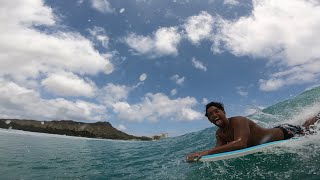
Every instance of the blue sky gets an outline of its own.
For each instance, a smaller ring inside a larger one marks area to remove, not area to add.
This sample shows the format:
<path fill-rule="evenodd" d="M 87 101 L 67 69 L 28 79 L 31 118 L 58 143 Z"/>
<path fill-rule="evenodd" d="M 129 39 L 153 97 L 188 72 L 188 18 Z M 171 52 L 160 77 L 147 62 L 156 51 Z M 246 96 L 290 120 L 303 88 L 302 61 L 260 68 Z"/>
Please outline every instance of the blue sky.
<path fill-rule="evenodd" d="M 228 116 L 241 115 L 246 116 L 273 104 L 295 96 L 312 87 L 319 85 L 320 53 L 320 7 L 318 1 L 302 0 L 242 0 L 206 0 L 202 1 L 182 0 L 78 0 L 70 1 L 38 0 L 10 0 L 1 2 L 1 22 L 0 45 L 0 94 L 0 118 L 18 118 L 44 120 L 69 119 L 86 122 L 108 121 L 115 127 L 130 134 L 139 135 L 152 135 L 169 132 L 169 136 L 175 136 L 212 126 L 204 116 L 204 105 L 211 101 L 220 101 L 224 103 Z"/>

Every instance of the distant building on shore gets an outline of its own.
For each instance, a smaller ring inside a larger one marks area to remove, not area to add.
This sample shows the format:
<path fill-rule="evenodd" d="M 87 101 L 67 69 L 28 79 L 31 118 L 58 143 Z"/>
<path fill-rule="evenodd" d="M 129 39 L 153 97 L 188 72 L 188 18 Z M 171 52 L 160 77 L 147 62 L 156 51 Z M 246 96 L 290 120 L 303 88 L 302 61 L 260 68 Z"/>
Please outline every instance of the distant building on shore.
<path fill-rule="evenodd" d="M 151 137 L 153 140 L 158 140 L 163 139 L 168 137 L 168 133 L 162 133 L 159 135 L 155 135 Z"/>

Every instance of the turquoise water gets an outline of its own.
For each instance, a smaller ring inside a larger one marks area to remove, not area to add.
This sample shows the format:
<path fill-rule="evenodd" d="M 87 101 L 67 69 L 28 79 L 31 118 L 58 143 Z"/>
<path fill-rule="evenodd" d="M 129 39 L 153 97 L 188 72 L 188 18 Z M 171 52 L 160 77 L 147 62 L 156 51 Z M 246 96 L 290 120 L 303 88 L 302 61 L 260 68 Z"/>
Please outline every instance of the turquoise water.
<path fill-rule="evenodd" d="M 189 153 L 208 148 L 214 145 L 214 136 L 215 128 L 208 128 L 201 131 L 159 141 L 145 142 L 101 140 L 72 137 L 0 129 L 0 179 L 102 179 L 227 179 L 320 179 L 320 133 L 313 136 L 305 137 L 300 141 L 266 149 L 266 151 L 239 158 L 209 163 L 195 163 L 189 164 L 184 161 L 184 156 Z M 249 117 L 263 126 L 267 127 L 286 122 L 302 123 L 302 119 L 312 115 L 320 109 L 320 88 L 315 88 L 287 101 L 273 105 Z"/>

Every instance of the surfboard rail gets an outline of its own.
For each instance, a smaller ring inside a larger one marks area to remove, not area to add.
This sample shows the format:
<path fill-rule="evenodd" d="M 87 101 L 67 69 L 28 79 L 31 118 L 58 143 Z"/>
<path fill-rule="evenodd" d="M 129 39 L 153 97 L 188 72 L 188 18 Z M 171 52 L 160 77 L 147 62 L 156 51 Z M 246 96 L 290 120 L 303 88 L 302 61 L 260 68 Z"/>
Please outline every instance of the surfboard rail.
<path fill-rule="evenodd" d="M 272 146 L 280 143 L 287 142 L 292 140 L 296 140 L 299 138 L 291 138 L 291 139 L 275 141 L 262 144 L 246 148 L 233 151 L 219 153 L 210 155 L 203 156 L 198 160 L 201 162 L 212 162 L 220 160 L 224 160 L 244 156 L 258 152 L 262 151 L 264 148 Z"/>

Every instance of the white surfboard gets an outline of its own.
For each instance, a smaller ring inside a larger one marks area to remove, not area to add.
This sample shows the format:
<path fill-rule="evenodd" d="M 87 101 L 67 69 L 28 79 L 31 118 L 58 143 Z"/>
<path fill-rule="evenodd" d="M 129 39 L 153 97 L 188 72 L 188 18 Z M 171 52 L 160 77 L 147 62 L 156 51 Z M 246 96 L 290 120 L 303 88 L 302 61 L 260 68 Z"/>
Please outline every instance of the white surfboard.
<path fill-rule="evenodd" d="M 290 138 L 292 139 L 275 141 L 259 145 L 250 147 L 243 149 L 227 152 L 226 152 L 215 154 L 210 155 L 202 156 L 199 161 L 204 162 L 211 162 L 220 160 L 224 160 L 244 156 L 258 152 L 260 152 L 264 150 L 264 148 L 273 146 L 282 143 L 294 140 L 296 140 L 299 138 Z"/>

